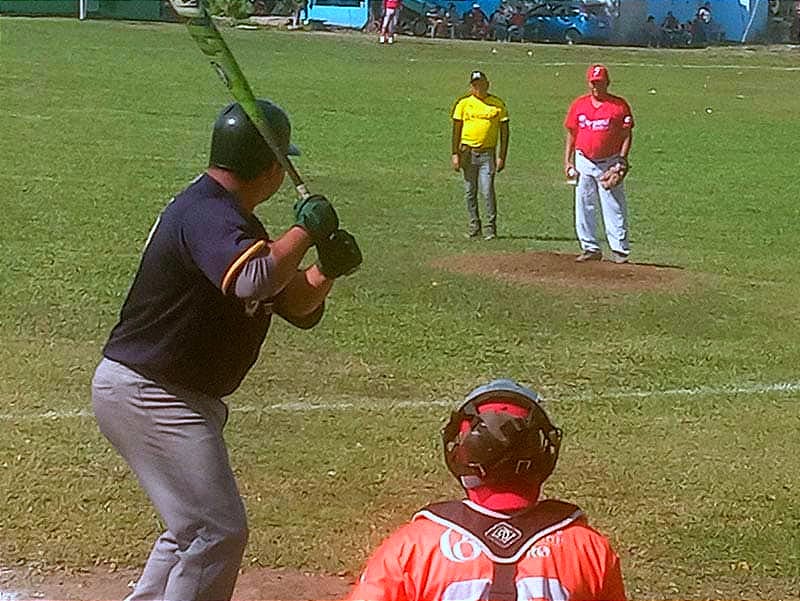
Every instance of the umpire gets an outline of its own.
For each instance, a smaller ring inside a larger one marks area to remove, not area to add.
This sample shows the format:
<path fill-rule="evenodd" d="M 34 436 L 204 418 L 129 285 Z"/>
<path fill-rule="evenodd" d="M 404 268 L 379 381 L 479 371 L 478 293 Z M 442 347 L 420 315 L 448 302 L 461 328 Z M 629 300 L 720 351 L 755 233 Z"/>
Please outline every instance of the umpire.
<path fill-rule="evenodd" d="M 93 408 L 100 429 L 130 466 L 167 528 L 157 540 L 129 600 L 219 601 L 231 598 L 248 535 L 246 514 L 230 464 L 222 432 L 229 412 L 222 399 L 236 390 L 256 360 L 274 313 L 298 328 L 309 329 L 321 321 L 325 299 L 337 277 L 351 273 L 361 262 L 361 254 L 353 237 L 341 229 L 334 207 L 321 195 L 294 204 L 295 224 L 274 241 L 253 212 L 255 207 L 273 195 L 284 181 L 284 169 L 239 105 L 231 104 L 220 113 L 213 127 L 209 168 L 168 204 L 151 230 L 136 274 L 92 381 Z M 267 100 L 257 102 L 285 154 L 299 154 L 290 141 L 290 122 L 283 110 Z M 301 271 L 298 267 L 311 247 L 316 245 L 318 262 Z"/>

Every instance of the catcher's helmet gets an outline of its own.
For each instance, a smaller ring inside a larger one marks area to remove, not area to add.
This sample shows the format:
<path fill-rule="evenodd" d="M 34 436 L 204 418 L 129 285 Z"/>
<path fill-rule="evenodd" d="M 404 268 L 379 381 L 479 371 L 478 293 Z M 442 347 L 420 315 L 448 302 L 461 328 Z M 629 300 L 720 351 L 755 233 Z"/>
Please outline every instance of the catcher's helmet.
<path fill-rule="evenodd" d="M 449 421 L 442 431 L 446 464 L 451 472 L 466 489 L 482 485 L 503 484 L 518 481 L 544 482 L 555 468 L 562 436 L 561 430 L 555 427 L 539 403 L 535 392 L 508 379 L 500 379 L 475 389 L 468 395 L 460 408 L 452 413 Z"/>
<path fill-rule="evenodd" d="M 245 180 L 253 179 L 265 168 L 269 166 L 276 160 L 275 155 L 239 103 L 231 103 L 221 111 L 214 124 L 211 145 L 209 164 L 230 170 Z M 282 109 L 270 101 L 260 99 L 256 102 L 284 155 L 298 155 L 299 151 L 290 141 L 291 127 L 288 117 Z"/>

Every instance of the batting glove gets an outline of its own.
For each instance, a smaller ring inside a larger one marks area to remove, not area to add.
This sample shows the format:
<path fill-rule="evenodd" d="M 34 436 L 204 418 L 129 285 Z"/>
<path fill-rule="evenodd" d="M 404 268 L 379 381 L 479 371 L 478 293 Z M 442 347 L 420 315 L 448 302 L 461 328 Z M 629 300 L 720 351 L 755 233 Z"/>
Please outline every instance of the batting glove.
<path fill-rule="evenodd" d="M 305 199 L 298 200 L 293 207 L 295 219 L 295 224 L 303 228 L 310 235 L 315 245 L 329 238 L 337 229 L 339 225 L 338 215 L 329 200 L 321 195 L 313 195 Z"/>
<path fill-rule="evenodd" d="M 332 236 L 316 245 L 318 257 L 317 266 L 324 275 L 329 278 L 336 278 L 349 275 L 355 272 L 361 264 L 363 260 L 362 254 L 354 237 L 345 230 L 339 229 L 334 232 Z"/>

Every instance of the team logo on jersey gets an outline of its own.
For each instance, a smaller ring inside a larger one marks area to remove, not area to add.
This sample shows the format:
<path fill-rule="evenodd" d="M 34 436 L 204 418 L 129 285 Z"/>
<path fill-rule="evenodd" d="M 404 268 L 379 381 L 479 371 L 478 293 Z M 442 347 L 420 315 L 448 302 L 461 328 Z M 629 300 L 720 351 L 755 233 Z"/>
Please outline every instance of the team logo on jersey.
<path fill-rule="evenodd" d="M 507 548 L 512 545 L 521 538 L 523 532 L 506 522 L 501 522 L 494 525 L 483 534 L 502 548 Z"/>
<path fill-rule="evenodd" d="M 450 561 L 460 563 L 474 560 L 481 554 L 481 550 L 479 546 L 473 538 L 457 532 L 452 529 L 447 529 L 442 534 L 440 538 L 440 550 L 444 557 Z M 452 540 L 451 536 L 457 536 L 457 540 Z"/>
<path fill-rule="evenodd" d="M 585 114 L 580 114 L 578 117 L 578 122 L 579 128 L 588 128 L 594 131 L 605 131 L 609 129 L 610 123 L 610 119 L 606 118 L 593 120 L 588 118 Z"/>

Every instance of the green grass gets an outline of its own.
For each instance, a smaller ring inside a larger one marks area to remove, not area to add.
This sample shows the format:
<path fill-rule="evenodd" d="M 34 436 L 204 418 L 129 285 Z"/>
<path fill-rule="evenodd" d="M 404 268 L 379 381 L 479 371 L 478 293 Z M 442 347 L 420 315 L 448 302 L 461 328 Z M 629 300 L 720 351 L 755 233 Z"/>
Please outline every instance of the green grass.
<path fill-rule="evenodd" d="M 447 410 L 428 401 L 454 401 L 475 385 L 498 375 L 518 378 L 554 400 L 550 412 L 567 433 L 562 458 L 547 491 L 582 505 L 619 548 L 629 589 L 636 598 L 796 598 L 800 589 L 800 452 L 798 392 L 659 394 L 664 390 L 704 387 L 715 389 L 798 381 L 800 318 L 797 260 L 800 185 L 796 176 L 800 119 L 797 114 L 797 51 L 746 50 L 666 51 L 554 46 L 492 45 L 404 39 L 389 49 L 364 36 L 223 31 L 256 90 L 288 108 L 303 156 L 295 162 L 313 190 L 329 194 L 365 252 L 360 273 L 337 284 L 323 323 L 310 333 L 275 323 L 257 366 L 234 397 L 227 437 L 252 524 L 246 564 L 357 571 L 371 547 L 422 504 L 458 494 L 440 459 L 437 434 Z M 134 272 L 146 234 L 164 203 L 204 167 L 211 122 L 229 97 L 183 28 L 176 25 L 0 19 L 0 177 L 3 232 L 0 238 L 0 429 L 0 487 L 8 498 L 0 513 L 0 565 L 31 561 L 74 568 L 102 562 L 141 565 L 160 525 L 135 482 L 88 417 L 90 377 Z M 517 285 L 441 272 L 428 265 L 433 259 L 489 249 L 464 240 L 465 218 L 458 176 L 449 169 L 449 110 L 472 68 L 483 68 L 510 107 L 512 134 L 508 169 L 498 179 L 501 237 L 491 250 L 574 252 L 571 200 L 561 178 L 562 118 L 569 101 L 583 90 L 584 66 L 598 59 L 610 64 L 613 90 L 631 100 L 637 122 L 628 189 L 635 260 L 683 267 L 694 283 L 678 290 L 626 293 Z M 289 225 L 292 191 L 288 186 L 258 212 L 273 234 Z M 298 401 L 330 406 L 306 412 L 273 407 Z M 35 418 L 50 411 L 73 416 Z"/>

